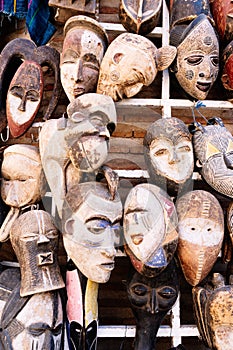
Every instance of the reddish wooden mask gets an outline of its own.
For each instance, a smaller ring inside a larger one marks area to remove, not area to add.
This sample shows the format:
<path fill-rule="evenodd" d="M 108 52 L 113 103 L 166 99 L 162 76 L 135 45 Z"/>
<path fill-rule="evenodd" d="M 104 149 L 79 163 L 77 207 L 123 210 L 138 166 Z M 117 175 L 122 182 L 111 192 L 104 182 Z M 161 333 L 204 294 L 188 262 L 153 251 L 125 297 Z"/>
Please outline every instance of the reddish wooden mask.
<path fill-rule="evenodd" d="M 178 225 L 179 239 L 177 252 L 184 275 L 189 284 L 194 286 L 201 282 L 208 274 L 213 266 L 221 249 L 224 233 L 224 219 L 222 209 L 217 199 L 209 192 L 201 190 L 196 190 L 187 193 L 178 199 L 176 203 L 177 214 L 179 222 Z"/>
<path fill-rule="evenodd" d="M 230 42 L 233 38 L 233 5 L 231 0 L 210 0 L 210 3 L 211 9 L 216 26 L 219 36 L 220 40 L 226 42 Z"/>

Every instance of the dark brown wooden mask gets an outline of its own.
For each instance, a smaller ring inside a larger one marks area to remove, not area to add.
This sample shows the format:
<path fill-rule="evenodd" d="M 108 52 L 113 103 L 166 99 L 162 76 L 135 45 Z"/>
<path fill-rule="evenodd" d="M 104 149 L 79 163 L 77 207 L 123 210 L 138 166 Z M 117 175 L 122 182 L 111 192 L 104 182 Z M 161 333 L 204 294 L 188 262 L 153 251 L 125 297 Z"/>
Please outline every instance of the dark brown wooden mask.
<path fill-rule="evenodd" d="M 173 306 L 178 296 L 179 288 L 176 267 L 173 260 L 160 275 L 154 278 L 148 278 L 133 270 L 133 268 L 127 281 L 127 293 L 136 321 L 136 334 L 134 348 L 136 350 L 150 350 L 155 349 L 156 336 L 161 323 L 167 313 Z"/>
<path fill-rule="evenodd" d="M 140 1 L 136 0 L 120 0 L 119 11 L 119 17 L 122 24 L 128 32 L 137 33 L 135 34 L 145 35 L 151 32 L 156 26 L 159 20 L 161 11 L 162 4 L 162 0 L 144 0 Z"/>
<path fill-rule="evenodd" d="M 225 48 L 223 51 L 221 62 L 223 69 L 222 67 L 221 76 L 221 80 L 223 85 L 226 90 L 227 98 L 230 102 L 233 102 L 233 39 Z"/>
<path fill-rule="evenodd" d="M 125 202 L 124 211 L 124 222 L 123 222 L 125 242 L 126 242 L 125 249 L 131 260 L 131 263 L 138 272 L 148 277 L 155 277 L 165 269 L 173 257 L 177 246 L 178 236 L 176 229 L 177 225 L 177 219 L 175 207 L 170 197 L 163 190 L 156 186 L 151 184 L 140 184 L 131 189 Z"/>
<path fill-rule="evenodd" d="M 178 226 L 179 238 L 177 251 L 181 266 L 182 269 L 187 282 L 194 286 L 201 282 L 208 274 L 213 266 L 221 249 L 224 233 L 224 219 L 222 209 L 217 199 L 209 192 L 201 190 L 196 190 L 187 193 L 178 199 L 176 203 L 176 206 L 178 218 Z"/>
<path fill-rule="evenodd" d="M 232 350 L 233 334 L 233 317 L 232 313 L 233 293 L 233 284 L 226 285 L 223 276 L 216 272 L 213 276 L 212 282 L 204 286 L 195 286 L 192 291 L 194 308 L 194 313 L 196 320 L 197 326 L 203 342 L 208 348 L 216 350 Z"/>
<path fill-rule="evenodd" d="M 7 92 L 11 81 L 15 73 L 18 75 L 17 70 L 24 61 L 32 61 L 40 65 L 41 67 L 46 66 L 52 69 L 54 73 L 54 81 L 53 94 L 51 98 L 47 109 L 44 114 L 44 120 L 49 119 L 54 110 L 56 106 L 62 90 L 60 79 L 60 75 L 59 66 L 60 57 L 59 53 L 56 49 L 49 46 L 44 45 L 37 48 L 35 44 L 32 40 L 21 38 L 16 38 L 8 43 L 3 49 L 0 56 L 0 109 L 3 113 L 6 108 L 5 104 Z"/>
<path fill-rule="evenodd" d="M 232 182 L 233 176 L 233 138 L 230 132 L 225 127 L 221 119 L 219 118 L 211 118 L 206 126 L 197 126 L 194 132 L 193 139 L 194 150 L 197 160 L 198 158 L 197 165 L 200 168 L 200 172 L 206 182 L 218 192 L 232 198 L 233 194 Z"/>

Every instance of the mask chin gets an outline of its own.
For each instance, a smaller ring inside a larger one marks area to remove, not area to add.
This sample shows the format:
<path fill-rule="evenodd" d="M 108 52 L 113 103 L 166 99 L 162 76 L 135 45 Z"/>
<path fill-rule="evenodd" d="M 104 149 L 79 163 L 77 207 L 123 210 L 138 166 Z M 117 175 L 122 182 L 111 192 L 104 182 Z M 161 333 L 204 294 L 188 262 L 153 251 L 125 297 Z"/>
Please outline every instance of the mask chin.
<path fill-rule="evenodd" d="M 139 83 L 129 86 L 125 87 L 124 90 L 124 94 L 129 98 L 135 95 L 142 89 L 143 85 L 143 83 Z"/>

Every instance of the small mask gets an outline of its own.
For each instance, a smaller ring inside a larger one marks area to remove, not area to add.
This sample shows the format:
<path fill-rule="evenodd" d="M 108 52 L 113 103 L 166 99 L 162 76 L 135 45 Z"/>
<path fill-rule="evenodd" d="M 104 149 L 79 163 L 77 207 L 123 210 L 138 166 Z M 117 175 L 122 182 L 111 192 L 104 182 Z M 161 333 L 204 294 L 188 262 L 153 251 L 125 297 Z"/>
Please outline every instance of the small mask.
<path fill-rule="evenodd" d="M 219 46 L 218 39 L 212 25 L 208 19 L 204 14 L 201 14 L 189 24 L 182 34 L 180 33 L 176 33 L 176 28 L 171 34 L 171 38 L 170 43 L 177 47 L 177 55 L 172 69 L 180 85 L 188 95 L 198 100 L 204 100 L 207 96 L 217 77 L 219 69 Z M 175 43 L 177 37 L 179 41 Z"/>
<path fill-rule="evenodd" d="M 211 349 L 222 350 L 232 350 L 233 334 L 233 321 L 232 310 L 233 290 L 233 286 L 231 282 L 226 286 L 223 276 L 219 273 L 214 273 L 213 276 L 212 281 L 203 286 L 195 286 L 192 291 L 194 308 L 194 313 L 198 329 L 202 340 L 207 347 Z"/>
<path fill-rule="evenodd" d="M 120 221 L 122 217 L 122 204 L 118 193 L 116 193 L 114 200 L 104 184 L 93 182 L 86 182 L 73 187 L 68 193 L 64 205 L 62 218 L 63 226 L 63 235 L 64 245 L 67 253 L 77 267 L 86 277 L 95 282 L 102 283 L 107 282 L 114 267 L 114 260 L 116 253 L 115 246 L 119 245 L 120 235 Z"/>
<path fill-rule="evenodd" d="M 171 260 L 175 252 L 178 241 L 178 234 L 176 230 L 177 223 L 177 219 L 175 207 L 169 196 L 163 190 L 156 186 L 151 184 L 140 184 L 131 189 L 126 199 L 124 209 L 124 235 L 126 244 L 125 249 L 131 260 L 133 266 L 138 272 L 148 277 L 154 277 L 164 270 Z"/>
<path fill-rule="evenodd" d="M 157 49 L 155 45 L 148 39 L 140 35 L 129 33 L 123 33 L 111 42 L 105 54 L 100 67 L 100 71 L 97 89 L 97 93 L 111 96 L 114 101 L 117 101 L 126 97 L 131 97 L 137 94 L 141 90 L 143 86 L 148 86 L 152 83 L 156 76 L 158 71 L 166 69 L 171 64 L 175 57 L 176 53 L 175 47 L 167 46 Z"/>
<path fill-rule="evenodd" d="M 10 146 L 4 150 L 2 166 L 1 170 L 2 174 L 1 193 L 2 198 L 6 204 L 12 207 L 21 207 L 39 202 L 45 193 L 45 180 L 38 148 L 35 146 L 19 144 L 15 144 Z"/>
<path fill-rule="evenodd" d="M 227 98 L 230 102 L 233 102 L 233 40 L 225 47 L 224 51 L 223 49 L 221 64 L 222 63 L 221 80 L 223 85 L 226 90 Z"/>
<path fill-rule="evenodd" d="M 209 120 L 207 125 L 203 127 L 198 127 L 194 130 L 193 139 L 194 152 L 198 160 L 197 165 L 200 169 L 200 173 L 208 184 L 218 192 L 232 198 L 233 196 L 232 180 L 233 176 L 233 138 L 230 132 L 225 127 L 221 119 L 219 118 L 213 118 Z"/>
<path fill-rule="evenodd" d="M 20 295 L 23 296 L 59 289 L 64 287 L 64 283 L 61 276 L 57 260 L 58 242 L 58 232 L 49 213 L 41 210 L 31 210 L 19 216 L 12 226 L 10 234 L 10 238 L 12 246 L 19 262 L 21 273 L 21 280 Z"/>
<path fill-rule="evenodd" d="M 176 118 L 159 119 L 149 126 L 149 127 L 144 138 L 144 155 L 150 176 L 153 182 L 161 187 L 170 194 L 174 195 L 183 190 L 192 176 L 194 164 L 193 155 L 193 149 L 190 134 L 188 128 L 183 121 Z"/>
<path fill-rule="evenodd" d="M 216 261 L 222 245 L 224 233 L 224 219 L 222 209 L 217 199 L 209 192 L 201 190 L 196 190 L 187 193 L 178 199 L 176 203 L 176 210 L 177 208 L 179 238 L 177 251 L 181 266 L 182 269 L 187 282 L 194 286 L 201 282 L 208 274 Z"/>
<path fill-rule="evenodd" d="M 14 350 L 23 349 L 39 349 L 37 350 L 49 349 L 60 350 L 62 343 L 63 317 L 62 304 L 60 295 L 56 292 L 49 292 L 36 294 L 29 297 L 20 297 L 19 292 L 19 288 L 16 287 L 11 293 L 6 302 L 1 317 L 1 321 L 0 344 L 3 343 L 3 349 L 10 349 Z"/>
<path fill-rule="evenodd" d="M 150 1 L 141 1 L 140 3 L 137 1 L 130 1 L 120 0 L 119 9 L 119 18 L 121 23 L 128 32 L 130 32 L 142 35 L 146 35 L 152 31 L 156 26 L 159 20 L 162 6 L 162 0 Z"/>
<path fill-rule="evenodd" d="M 127 293 L 136 321 L 136 334 L 134 346 L 134 350 L 150 350 L 155 349 L 156 337 L 157 333 L 162 321 L 167 313 L 173 306 L 177 300 L 179 289 L 176 267 L 173 260 L 160 275 L 155 278 L 148 278 L 134 271 L 131 272 L 127 282 Z"/>
<path fill-rule="evenodd" d="M 80 95 L 90 92 L 95 92 L 99 74 L 99 67 L 108 44 L 108 38 L 106 32 L 97 21 L 89 17 L 83 16 L 72 16 L 68 19 L 64 27 L 64 34 L 65 36 L 62 50 L 60 66 L 61 74 L 61 81 L 65 92 L 70 102 Z"/>

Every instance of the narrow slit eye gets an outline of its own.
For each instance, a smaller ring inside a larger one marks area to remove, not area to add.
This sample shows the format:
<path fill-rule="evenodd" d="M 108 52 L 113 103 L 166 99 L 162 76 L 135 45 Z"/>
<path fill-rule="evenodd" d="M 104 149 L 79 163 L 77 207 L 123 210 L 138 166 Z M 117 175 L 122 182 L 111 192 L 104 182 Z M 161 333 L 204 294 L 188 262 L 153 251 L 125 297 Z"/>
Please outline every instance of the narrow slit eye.
<path fill-rule="evenodd" d="M 196 56 L 191 56 L 187 58 L 186 59 L 187 63 L 190 65 L 194 66 L 200 64 L 203 60 L 203 56 L 194 55 Z"/>

